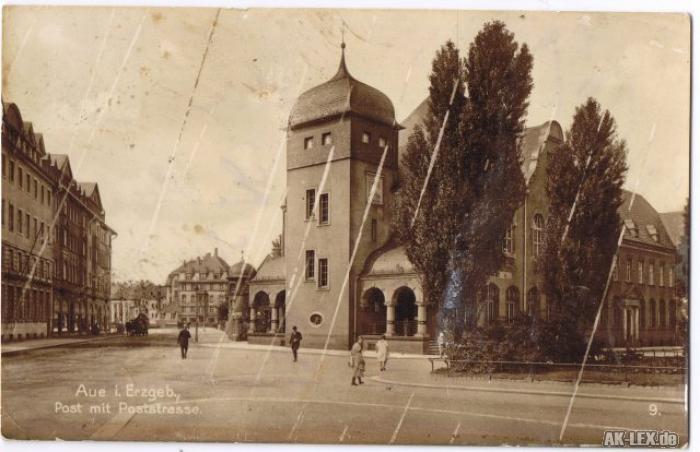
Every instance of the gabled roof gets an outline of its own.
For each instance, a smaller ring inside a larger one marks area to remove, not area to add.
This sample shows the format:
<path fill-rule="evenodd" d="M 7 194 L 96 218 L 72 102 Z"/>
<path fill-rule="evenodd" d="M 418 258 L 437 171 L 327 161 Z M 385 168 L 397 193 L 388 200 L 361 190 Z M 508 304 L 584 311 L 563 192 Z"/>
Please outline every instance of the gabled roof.
<path fill-rule="evenodd" d="M 172 273 L 222 273 L 226 272 L 229 273 L 230 267 L 216 252 L 215 254 L 207 253 L 207 255 L 186 261 L 176 269 Z"/>
<path fill-rule="evenodd" d="M 258 268 L 255 276 L 250 282 L 275 281 L 285 281 L 286 275 L 286 268 L 283 256 L 270 254 L 263 261 Z"/>
<path fill-rule="evenodd" d="M 675 247 L 663 223 L 659 214 L 644 197 L 638 194 L 635 195 L 630 210 L 630 203 L 632 200 L 632 192 L 623 189 L 623 202 L 618 211 L 623 223 L 636 225 L 636 236 L 627 225 L 625 228 L 624 240 L 631 242 L 662 247 L 675 250 Z M 654 239 L 652 233 L 655 229 L 658 234 L 658 241 Z"/>
<path fill-rule="evenodd" d="M 538 165 L 540 154 L 544 144 L 550 139 L 558 140 L 559 142 L 563 141 L 563 132 L 561 127 L 557 121 L 549 121 L 537 126 L 526 128 L 519 142 L 522 154 L 522 161 L 521 168 L 527 184 Z M 401 157 L 406 151 L 408 140 L 416 125 L 423 128 L 425 119 L 430 111 L 429 97 L 427 97 L 401 122 L 405 129 L 399 133 L 399 162 L 401 162 Z"/>

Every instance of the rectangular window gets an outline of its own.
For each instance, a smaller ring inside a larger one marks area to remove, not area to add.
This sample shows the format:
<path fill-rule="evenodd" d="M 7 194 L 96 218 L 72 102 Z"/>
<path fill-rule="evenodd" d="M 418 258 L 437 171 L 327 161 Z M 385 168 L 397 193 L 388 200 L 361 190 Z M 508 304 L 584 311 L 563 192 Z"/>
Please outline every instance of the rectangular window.
<path fill-rule="evenodd" d="M 648 280 L 649 285 L 654 285 L 654 272 L 655 274 L 654 263 L 652 262 L 651 261 L 648 267 L 649 274 L 648 279 L 649 277 L 649 282 Z"/>
<path fill-rule="evenodd" d="M 362 143 L 367 144 L 369 144 L 371 140 L 371 134 L 368 132 L 363 132 L 362 135 Z"/>
<path fill-rule="evenodd" d="M 331 145 L 332 143 L 332 136 L 330 132 L 329 132 L 322 134 L 322 144 L 325 145 Z"/>
<path fill-rule="evenodd" d="M 319 224 L 329 224 L 330 219 L 329 202 L 329 193 L 324 193 L 320 195 L 319 204 Z"/>
<path fill-rule="evenodd" d="M 33 228 L 34 234 L 32 237 L 36 237 L 36 236 L 38 233 L 38 222 L 37 218 L 34 218 L 33 220 L 33 224 L 34 230 Z"/>
<path fill-rule="evenodd" d="M 643 263 L 644 262 L 640 261 L 638 263 L 638 282 L 639 284 L 643 284 L 644 273 L 643 270 Z"/>
<path fill-rule="evenodd" d="M 661 263 L 659 269 L 659 276 L 658 280 L 659 282 L 659 286 L 664 286 L 665 265 L 664 263 L 663 263 Z"/>
<path fill-rule="evenodd" d="M 312 149 L 313 147 L 313 137 L 308 137 L 304 138 L 304 149 Z"/>
<path fill-rule="evenodd" d="M 51 192 L 47 190 L 47 203 L 50 207 L 51 203 Z"/>
<path fill-rule="evenodd" d="M 30 225 L 30 216 L 27 212 L 25 215 L 26 223 L 25 222 L 26 230 L 26 234 L 27 236 L 31 236 Z"/>
<path fill-rule="evenodd" d="M 13 160 L 10 160 L 9 163 L 9 176 L 10 182 L 14 182 L 15 178 L 15 165 Z"/>
<path fill-rule="evenodd" d="M 503 241 L 503 245 L 502 250 L 504 253 L 512 255 L 514 251 L 513 232 L 515 227 L 516 226 L 512 225 L 506 231 Z"/>
<path fill-rule="evenodd" d="M 386 147 L 387 143 L 386 137 L 380 136 L 378 141 L 379 147 L 384 148 Z"/>
<path fill-rule="evenodd" d="M 41 204 L 43 205 L 45 201 L 45 189 L 43 185 L 41 187 Z"/>
<path fill-rule="evenodd" d="M 29 173 L 27 171 L 26 176 L 26 189 L 28 193 L 31 193 L 31 177 Z"/>
<path fill-rule="evenodd" d="M 627 282 L 631 282 L 632 280 L 632 270 L 631 272 L 632 263 L 631 259 L 628 259 L 626 263 L 626 280 Z"/>
<path fill-rule="evenodd" d="M 383 177 L 380 177 L 377 182 L 376 190 L 372 199 L 372 204 L 379 205 L 383 205 Z M 375 181 L 376 175 L 371 173 L 367 173 L 366 178 L 366 185 L 367 199 L 370 199 L 372 188 Z"/>
<path fill-rule="evenodd" d="M 23 188 L 23 171 L 21 166 L 18 166 L 18 175 L 19 187 L 22 188 Z"/>
<path fill-rule="evenodd" d="M 308 220 L 314 217 L 315 204 L 315 199 L 316 193 L 315 189 L 306 189 L 306 206 L 305 219 Z"/>
<path fill-rule="evenodd" d="M 8 203 L 8 225 L 9 231 L 14 231 L 14 206 L 10 203 Z"/>
<path fill-rule="evenodd" d="M 18 233 L 21 234 L 23 233 L 23 213 L 21 209 L 18 209 Z"/>
<path fill-rule="evenodd" d="M 318 287 L 323 288 L 328 288 L 328 259 L 324 258 L 318 259 L 319 274 L 318 283 Z"/>
<path fill-rule="evenodd" d="M 668 286 L 670 287 L 674 287 L 674 277 L 673 268 L 670 267 L 668 273 L 668 278 L 669 278 L 668 282 Z"/>
<path fill-rule="evenodd" d="M 37 199 L 38 199 L 38 191 L 39 193 L 38 186 L 38 182 L 36 178 L 33 179 L 34 185 L 33 183 L 34 191 L 34 198 Z"/>
<path fill-rule="evenodd" d="M 315 250 L 306 250 L 305 257 L 306 262 L 305 263 L 305 279 L 310 280 L 314 279 L 315 275 Z"/>
<path fill-rule="evenodd" d="M 374 242 L 376 242 L 377 238 L 377 221 L 376 219 L 372 219 L 371 222 L 371 240 Z"/>

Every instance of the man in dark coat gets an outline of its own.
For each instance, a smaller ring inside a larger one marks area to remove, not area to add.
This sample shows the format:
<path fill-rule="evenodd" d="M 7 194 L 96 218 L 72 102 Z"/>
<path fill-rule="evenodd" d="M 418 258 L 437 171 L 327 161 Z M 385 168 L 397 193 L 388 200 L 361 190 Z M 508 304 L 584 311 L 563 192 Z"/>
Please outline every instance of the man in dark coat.
<path fill-rule="evenodd" d="M 292 349 L 293 357 L 293 361 L 296 362 L 297 360 L 297 355 L 300 344 L 302 337 L 301 333 L 298 331 L 296 326 L 293 326 L 291 335 L 290 340 L 290 344 Z"/>
<path fill-rule="evenodd" d="M 189 326 L 185 325 L 178 335 L 178 342 L 180 346 L 182 359 L 186 359 L 187 355 L 189 340 L 191 337 L 189 330 Z"/>

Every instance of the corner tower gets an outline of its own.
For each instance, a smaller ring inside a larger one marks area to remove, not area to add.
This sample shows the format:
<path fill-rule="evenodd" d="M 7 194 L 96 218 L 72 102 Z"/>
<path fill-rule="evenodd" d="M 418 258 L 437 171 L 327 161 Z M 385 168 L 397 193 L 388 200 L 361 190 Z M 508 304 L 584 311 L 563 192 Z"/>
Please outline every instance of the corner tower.
<path fill-rule="evenodd" d="M 284 236 L 288 316 L 287 329 L 296 324 L 303 333 L 305 346 L 322 347 L 327 343 L 330 348 L 348 348 L 354 339 L 353 307 L 357 297 L 355 293 L 357 277 L 368 255 L 386 242 L 390 237 L 393 203 L 392 187 L 396 186 L 398 175 L 398 132 L 402 127 L 396 122 L 393 104 L 385 94 L 353 77 L 345 64 L 345 46 L 343 42 L 339 69 L 330 80 L 305 92 L 299 96 L 290 114 L 287 138 L 287 207 Z M 377 192 L 363 221 L 371 187 L 379 173 Z M 357 253 L 351 264 L 351 257 L 358 237 Z M 385 149 L 386 153 L 383 166 L 379 167 Z"/>

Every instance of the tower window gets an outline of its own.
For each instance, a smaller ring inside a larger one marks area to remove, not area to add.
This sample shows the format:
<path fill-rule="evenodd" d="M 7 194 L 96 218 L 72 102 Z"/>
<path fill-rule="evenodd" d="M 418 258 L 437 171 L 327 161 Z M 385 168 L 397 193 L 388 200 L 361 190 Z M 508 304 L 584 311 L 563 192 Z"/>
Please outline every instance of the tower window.
<path fill-rule="evenodd" d="M 304 149 L 312 149 L 313 147 L 313 137 L 308 137 L 304 138 Z"/>
<path fill-rule="evenodd" d="M 383 177 L 379 177 L 374 195 L 371 201 L 372 204 L 379 205 L 383 205 Z M 367 199 L 370 200 L 371 191 L 377 174 L 367 173 L 366 178 L 366 183 Z"/>
<path fill-rule="evenodd" d="M 329 224 L 330 215 L 329 208 L 329 193 L 324 193 L 320 195 L 319 204 L 320 202 L 319 223 L 322 224 Z"/>
<path fill-rule="evenodd" d="M 329 132 L 322 134 L 322 144 L 325 145 L 331 145 L 332 143 L 332 136 L 330 132 Z"/>
<path fill-rule="evenodd" d="M 369 144 L 371 141 L 371 135 L 370 133 L 365 131 L 362 135 L 362 143 L 367 144 Z"/>
<path fill-rule="evenodd" d="M 322 258 L 318 260 L 319 274 L 318 283 L 318 287 L 323 288 L 328 288 L 328 258 Z"/>
<path fill-rule="evenodd" d="M 314 279 L 315 275 L 315 250 L 306 250 L 305 257 L 306 262 L 305 263 L 305 279 L 310 280 Z"/>
<path fill-rule="evenodd" d="M 378 142 L 379 146 L 382 148 L 386 147 L 387 143 L 386 137 L 380 136 Z"/>
<path fill-rule="evenodd" d="M 376 242 L 377 238 L 377 221 L 376 219 L 372 219 L 371 222 L 371 240 L 374 242 Z"/>
<path fill-rule="evenodd" d="M 537 258 L 544 249 L 545 233 L 545 225 L 544 218 L 540 214 L 536 214 L 533 219 L 533 244 L 534 254 Z"/>
<path fill-rule="evenodd" d="M 306 209 L 305 216 L 306 220 L 312 219 L 314 215 L 315 203 L 315 189 L 306 189 Z"/>

